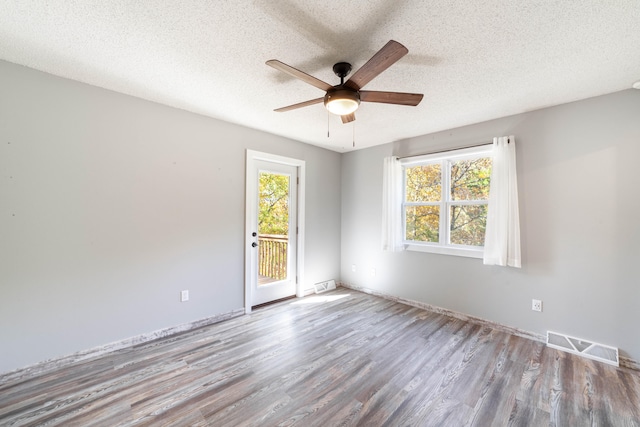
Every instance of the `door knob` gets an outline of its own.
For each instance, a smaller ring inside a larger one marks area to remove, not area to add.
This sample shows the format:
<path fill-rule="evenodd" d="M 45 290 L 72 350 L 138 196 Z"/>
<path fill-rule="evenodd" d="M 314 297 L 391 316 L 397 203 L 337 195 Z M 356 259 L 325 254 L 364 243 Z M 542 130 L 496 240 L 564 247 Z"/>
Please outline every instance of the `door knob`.
<path fill-rule="evenodd" d="M 253 242 L 251 246 L 253 247 L 257 247 L 259 245 L 255 242 Z"/>

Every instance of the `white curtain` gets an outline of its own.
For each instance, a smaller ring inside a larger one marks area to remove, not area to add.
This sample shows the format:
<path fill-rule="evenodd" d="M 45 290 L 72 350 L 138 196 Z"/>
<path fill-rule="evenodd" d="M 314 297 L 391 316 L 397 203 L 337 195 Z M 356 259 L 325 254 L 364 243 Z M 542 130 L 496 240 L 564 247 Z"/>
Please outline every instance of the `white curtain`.
<path fill-rule="evenodd" d="M 515 140 L 513 136 L 493 138 L 493 160 L 488 207 L 483 262 L 487 265 L 509 266 L 521 268 L 520 234 L 518 200 L 515 146 Z"/>
<path fill-rule="evenodd" d="M 402 192 L 402 167 L 397 157 L 385 157 L 383 165 L 383 194 L 382 235 L 382 247 L 384 251 L 396 252 L 404 250 L 402 231 L 401 214 Z"/>

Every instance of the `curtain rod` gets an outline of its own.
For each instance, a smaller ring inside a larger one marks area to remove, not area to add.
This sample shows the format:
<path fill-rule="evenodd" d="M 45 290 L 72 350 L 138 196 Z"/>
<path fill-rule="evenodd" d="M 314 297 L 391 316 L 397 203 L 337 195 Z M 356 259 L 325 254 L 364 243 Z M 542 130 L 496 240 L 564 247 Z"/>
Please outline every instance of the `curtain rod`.
<path fill-rule="evenodd" d="M 426 155 L 443 153 L 460 150 L 464 149 L 471 148 L 486 146 L 493 145 L 493 141 L 488 143 L 476 144 L 449 149 L 443 150 L 424 153 L 419 154 L 415 154 L 401 157 L 398 157 L 398 159 L 403 159 L 413 157 L 423 156 Z"/>

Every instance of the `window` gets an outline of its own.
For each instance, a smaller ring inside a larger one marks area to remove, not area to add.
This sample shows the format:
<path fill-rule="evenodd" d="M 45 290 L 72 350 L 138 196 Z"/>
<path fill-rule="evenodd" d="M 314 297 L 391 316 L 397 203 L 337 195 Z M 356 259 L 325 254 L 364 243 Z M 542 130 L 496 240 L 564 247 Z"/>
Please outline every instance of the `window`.
<path fill-rule="evenodd" d="M 491 155 L 491 145 L 402 159 L 403 185 L 402 211 L 403 215 L 403 242 L 409 250 L 415 250 L 473 257 L 482 257 L 486 224 L 492 162 Z"/>

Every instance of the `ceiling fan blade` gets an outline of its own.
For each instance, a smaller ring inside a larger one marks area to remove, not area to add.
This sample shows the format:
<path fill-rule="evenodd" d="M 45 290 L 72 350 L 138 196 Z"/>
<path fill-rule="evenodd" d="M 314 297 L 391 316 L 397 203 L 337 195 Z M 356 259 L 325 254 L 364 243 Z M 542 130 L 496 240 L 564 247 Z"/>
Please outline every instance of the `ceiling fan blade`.
<path fill-rule="evenodd" d="M 316 87 L 322 90 L 327 91 L 334 87 L 327 83 L 297 69 L 281 62 L 277 60 L 268 60 L 266 64 L 276 69 L 284 72 L 303 81 Z"/>
<path fill-rule="evenodd" d="M 344 124 L 354 121 L 355 121 L 355 113 L 349 113 L 351 114 L 343 115 L 341 117 L 343 125 Z"/>
<path fill-rule="evenodd" d="M 324 101 L 324 97 L 323 97 L 315 99 L 295 104 L 284 107 L 279 108 L 274 110 L 276 112 L 284 112 L 304 107 L 320 103 Z"/>
<path fill-rule="evenodd" d="M 393 40 L 391 40 L 381 49 L 366 63 L 357 71 L 353 75 L 344 85 L 350 88 L 356 90 L 360 89 L 408 53 L 408 49 L 403 45 Z"/>
<path fill-rule="evenodd" d="M 413 106 L 417 106 L 421 101 L 423 97 L 423 94 L 410 93 L 394 92 L 370 91 L 360 91 L 360 98 L 362 102 L 372 102 Z"/>

